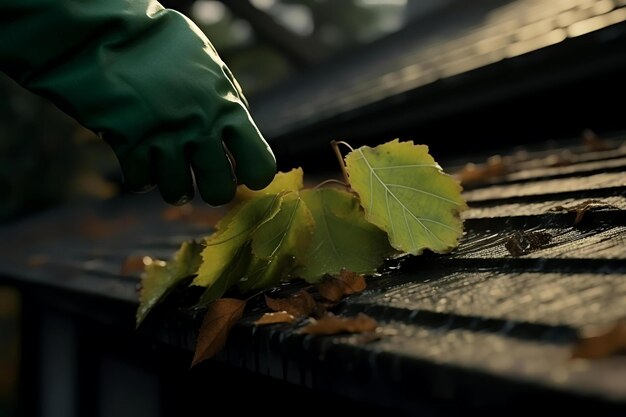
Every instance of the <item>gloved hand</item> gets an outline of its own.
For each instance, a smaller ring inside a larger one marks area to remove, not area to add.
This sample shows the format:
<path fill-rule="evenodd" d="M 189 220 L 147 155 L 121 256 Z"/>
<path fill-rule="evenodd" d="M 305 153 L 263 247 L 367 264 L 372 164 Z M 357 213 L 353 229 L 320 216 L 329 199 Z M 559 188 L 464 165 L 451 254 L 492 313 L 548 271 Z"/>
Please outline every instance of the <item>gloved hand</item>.
<path fill-rule="evenodd" d="M 0 0 L 0 69 L 30 90 L 48 98 L 60 108 L 106 140 L 117 154 L 127 185 L 133 190 L 145 190 L 156 183 L 167 203 L 181 204 L 190 199 L 194 192 L 191 168 L 202 198 L 212 205 L 224 204 L 233 198 L 237 181 L 253 189 L 264 188 L 272 179 L 276 170 L 274 156 L 252 120 L 239 85 L 205 36 L 189 19 L 150 0 Z M 230 160 L 225 146 L 235 160 Z"/>

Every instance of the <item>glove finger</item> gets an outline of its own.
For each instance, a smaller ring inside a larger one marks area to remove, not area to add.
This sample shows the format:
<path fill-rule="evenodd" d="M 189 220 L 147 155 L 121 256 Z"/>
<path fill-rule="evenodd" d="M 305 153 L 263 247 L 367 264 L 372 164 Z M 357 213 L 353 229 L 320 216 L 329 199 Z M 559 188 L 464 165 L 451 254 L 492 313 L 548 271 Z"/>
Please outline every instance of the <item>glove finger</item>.
<path fill-rule="evenodd" d="M 267 186 L 272 180 L 276 172 L 276 160 L 271 150 L 247 112 L 241 112 L 241 114 L 226 121 L 225 126 L 222 133 L 224 141 L 228 149 L 232 154 L 235 160 L 236 174 L 238 182 L 244 184 L 254 190 L 259 190 Z"/>
<path fill-rule="evenodd" d="M 224 146 L 221 140 L 210 139 L 192 144 L 188 157 L 190 163 L 192 167 L 199 192 L 203 200 L 209 204 L 215 206 L 225 204 L 231 201 L 234 197 L 236 190 L 236 181 L 234 177 L 231 163 L 225 152 Z"/>
<path fill-rule="evenodd" d="M 243 103 L 249 109 L 249 105 L 247 100 L 243 93 L 242 89 L 240 85 L 228 67 L 228 66 L 224 65 L 222 68 L 226 76 L 230 81 L 236 91 L 238 96 Z"/>
<path fill-rule="evenodd" d="M 172 149 L 164 149 L 160 148 L 154 152 L 155 174 L 155 179 L 163 200 L 170 204 L 177 205 L 182 205 L 190 201 L 194 196 L 193 180 L 189 165 L 185 157 L 183 150 L 177 147 L 172 147 Z"/>
<path fill-rule="evenodd" d="M 123 175 L 123 180 L 125 185 L 131 192 L 142 193 L 152 190 L 155 186 L 155 181 L 153 177 L 149 154 L 147 151 L 136 151 L 123 155 L 119 155 L 118 158 Z"/>

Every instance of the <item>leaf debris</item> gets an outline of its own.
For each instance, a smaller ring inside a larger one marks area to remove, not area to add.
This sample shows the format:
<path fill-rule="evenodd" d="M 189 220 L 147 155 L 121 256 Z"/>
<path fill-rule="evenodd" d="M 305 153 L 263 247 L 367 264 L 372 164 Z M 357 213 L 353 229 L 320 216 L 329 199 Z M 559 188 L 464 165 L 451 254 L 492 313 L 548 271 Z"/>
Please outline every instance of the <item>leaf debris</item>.
<path fill-rule="evenodd" d="M 583 145 L 587 151 L 592 152 L 597 152 L 606 151 L 614 148 L 610 142 L 603 139 L 599 136 L 593 131 L 589 129 L 585 129 L 582 133 L 582 141 Z"/>
<path fill-rule="evenodd" d="M 408 253 L 418 255 L 426 248 L 441 254 L 455 248 L 463 231 L 463 222 L 459 214 L 466 208 L 459 183 L 444 172 L 429 154 L 426 146 L 395 140 L 372 148 L 366 146 L 353 150 L 344 159 L 335 144 L 335 150 L 348 183 L 341 189 L 331 188 L 327 181 L 311 189 L 304 189 L 303 172 L 300 168 L 277 174 L 273 182 L 263 190 L 253 191 L 243 186 L 238 187 L 235 205 L 215 224 L 215 231 L 200 242 L 185 242 L 171 261 L 147 259 L 137 315 L 138 326 L 152 309 L 174 290 L 184 287 L 190 297 L 182 303 L 194 310 L 207 309 L 200 331 L 193 364 L 211 357 L 224 346 L 230 328 L 242 317 L 245 302 L 231 298 L 220 298 L 233 287 L 242 292 L 270 288 L 282 281 L 299 278 L 315 284 L 327 276 L 319 286 L 319 303 L 305 289 L 286 298 L 265 297 L 267 306 L 274 311 L 259 318 L 256 324 L 285 323 L 313 315 L 321 318 L 304 327 L 302 331 L 311 334 L 326 334 L 371 332 L 376 329 L 376 321 L 362 314 L 347 319 L 327 313 L 342 297 L 363 291 L 367 286 L 363 274 L 375 273 L 386 259 Z M 220 209 L 207 212 L 186 207 L 163 211 L 164 220 L 214 224 Z M 128 273 L 139 267 L 139 258 L 125 265 Z"/>
<path fill-rule="evenodd" d="M 516 231 L 506 239 L 504 245 L 511 255 L 515 257 L 521 256 L 535 250 L 545 247 L 552 239 L 552 235 L 546 232 L 540 231 L 533 231 L 529 232 L 521 231 Z"/>
<path fill-rule="evenodd" d="M 463 230 L 460 212 L 466 208 L 458 182 L 444 173 L 428 152 L 427 146 L 396 140 L 372 148 L 365 146 L 351 151 L 344 159 L 336 149 L 349 182 L 349 191 L 322 186 L 304 190 L 303 172 L 301 168 L 277 174 L 272 183 L 263 190 L 253 191 L 241 186 L 238 190 L 238 202 L 217 222 L 214 232 L 197 244 L 201 249 L 201 256 L 196 255 L 186 267 L 175 259 L 167 262 L 156 261 L 146 269 L 140 305 L 137 316 L 137 323 L 179 283 L 186 277 L 194 276 L 190 286 L 204 287 L 204 293 L 190 307 L 200 310 L 236 286 L 241 292 L 270 288 L 281 282 L 300 277 L 311 283 L 317 283 L 326 275 L 336 276 L 344 268 L 358 274 L 375 273 L 386 259 L 406 253 L 419 254 L 426 248 L 438 253 L 448 252 L 456 247 Z M 340 285 L 332 280 L 324 283 L 321 288 L 327 299 L 334 300 L 361 290 L 354 285 L 364 285 L 360 278 L 351 283 L 345 277 Z M 162 213 L 165 218 L 171 220 L 189 219 L 197 211 L 189 206 Z M 210 214 L 221 212 L 213 209 Z"/>
<path fill-rule="evenodd" d="M 510 158 L 504 158 L 499 155 L 494 155 L 487 159 L 487 163 L 481 164 L 468 163 L 454 176 L 464 185 L 485 182 L 492 179 L 501 177 L 509 173 L 511 170 L 510 164 L 511 164 Z"/>
<path fill-rule="evenodd" d="M 364 291 L 367 285 L 364 276 L 342 268 L 338 277 L 327 276 L 317 286 L 319 292 L 321 296 L 330 301 L 335 302 L 340 300 L 345 296 Z"/>
<path fill-rule="evenodd" d="M 224 347 L 230 330 L 235 324 L 242 317 L 246 303 L 245 301 L 231 298 L 221 298 L 211 303 L 208 308 L 200 328 L 195 353 L 192 363 L 192 367 L 201 362 L 212 357 Z"/>
<path fill-rule="evenodd" d="M 584 216 L 587 211 L 592 211 L 604 209 L 617 209 L 617 207 L 603 202 L 600 200 L 591 199 L 575 205 L 568 207 L 560 205 L 554 207 L 549 210 L 555 212 L 560 212 L 564 211 L 569 213 L 572 212 L 577 214 L 574 221 L 574 225 L 578 224 L 583 220 Z"/>
<path fill-rule="evenodd" d="M 254 322 L 254 324 L 259 325 L 271 324 L 284 323 L 292 323 L 297 319 L 291 314 L 286 311 L 277 311 L 279 312 L 264 313 L 259 319 Z"/>
<path fill-rule="evenodd" d="M 572 354 L 572 358 L 576 358 L 597 359 L 606 357 L 620 353 L 626 353 L 626 321 L 624 319 L 607 328 L 597 330 L 591 334 L 584 334 L 579 335 L 579 339 L 573 349 Z"/>
<path fill-rule="evenodd" d="M 292 315 L 297 318 L 309 316 L 316 308 L 316 303 L 312 296 L 305 290 L 301 290 L 296 293 L 286 298 L 279 299 L 277 298 L 272 298 L 266 295 L 265 297 L 266 305 L 272 310 L 276 312 L 280 311 L 284 311 Z"/>
<path fill-rule="evenodd" d="M 372 332 L 376 330 L 377 326 L 377 321 L 365 314 L 360 313 L 353 317 L 340 317 L 329 313 L 317 320 L 311 318 L 311 323 L 310 323 L 301 329 L 301 333 L 317 335 L 334 335 L 344 333 L 359 333 Z"/>

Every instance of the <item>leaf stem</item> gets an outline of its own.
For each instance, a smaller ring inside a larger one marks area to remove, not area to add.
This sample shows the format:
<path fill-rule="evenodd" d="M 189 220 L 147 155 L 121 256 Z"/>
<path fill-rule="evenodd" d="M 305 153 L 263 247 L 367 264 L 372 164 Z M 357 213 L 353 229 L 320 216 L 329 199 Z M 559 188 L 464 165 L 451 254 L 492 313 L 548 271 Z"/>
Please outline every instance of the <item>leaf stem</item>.
<path fill-rule="evenodd" d="M 355 151 L 349 144 L 343 141 L 339 141 L 331 140 L 330 144 L 334 151 L 339 163 L 344 179 L 346 184 L 349 184 L 348 174 L 345 165 L 344 160 L 338 145 L 342 144 L 347 147 L 352 151 Z"/>

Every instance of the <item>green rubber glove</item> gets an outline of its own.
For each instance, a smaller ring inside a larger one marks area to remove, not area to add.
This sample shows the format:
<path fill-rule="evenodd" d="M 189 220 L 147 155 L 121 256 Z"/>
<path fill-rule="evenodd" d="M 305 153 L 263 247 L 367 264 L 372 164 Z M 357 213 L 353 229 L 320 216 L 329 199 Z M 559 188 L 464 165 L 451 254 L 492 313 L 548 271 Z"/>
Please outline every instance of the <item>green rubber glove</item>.
<path fill-rule="evenodd" d="M 167 202 L 180 205 L 193 197 L 193 176 L 203 200 L 213 205 L 224 204 L 233 198 L 237 182 L 254 189 L 264 188 L 272 179 L 276 169 L 274 156 L 252 120 L 239 85 L 208 40 L 191 21 L 179 13 L 163 8 L 157 1 L 141 0 L 0 0 L 0 69 L 28 89 L 51 100 L 60 108 L 106 140 L 117 154 L 127 185 L 135 191 L 144 190 L 156 184 Z"/>

